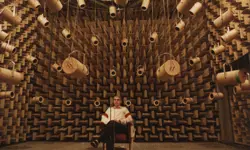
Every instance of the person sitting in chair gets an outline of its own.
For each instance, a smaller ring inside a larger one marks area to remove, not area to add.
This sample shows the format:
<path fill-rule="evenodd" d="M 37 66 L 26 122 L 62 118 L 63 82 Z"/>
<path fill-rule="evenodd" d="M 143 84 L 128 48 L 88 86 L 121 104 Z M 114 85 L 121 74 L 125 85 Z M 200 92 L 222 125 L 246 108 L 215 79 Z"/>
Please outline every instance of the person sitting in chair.
<path fill-rule="evenodd" d="M 102 142 L 107 143 L 107 150 L 113 150 L 114 148 L 114 141 L 115 133 L 126 133 L 128 132 L 127 125 L 129 123 L 133 123 L 133 120 L 131 115 L 129 111 L 126 107 L 121 106 L 121 99 L 119 96 L 115 96 L 114 99 L 113 107 L 107 109 L 105 113 L 102 116 L 102 117 L 101 121 L 105 124 L 105 128 L 101 131 L 100 136 L 98 139 L 92 141 L 91 144 L 93 147 L 97 148 L 99 143 Z"/>

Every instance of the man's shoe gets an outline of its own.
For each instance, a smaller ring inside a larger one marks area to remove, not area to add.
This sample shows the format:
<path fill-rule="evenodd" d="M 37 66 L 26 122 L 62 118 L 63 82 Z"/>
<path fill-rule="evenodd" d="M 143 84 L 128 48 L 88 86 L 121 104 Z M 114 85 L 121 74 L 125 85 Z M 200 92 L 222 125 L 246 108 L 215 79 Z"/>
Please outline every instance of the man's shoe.
<path fill-rule="evenodd" d="M 97 148 L 99 143 L 99 141 L 97 140 L 95 140 L 91 142 L 91 146 L 95 148 Z"/>

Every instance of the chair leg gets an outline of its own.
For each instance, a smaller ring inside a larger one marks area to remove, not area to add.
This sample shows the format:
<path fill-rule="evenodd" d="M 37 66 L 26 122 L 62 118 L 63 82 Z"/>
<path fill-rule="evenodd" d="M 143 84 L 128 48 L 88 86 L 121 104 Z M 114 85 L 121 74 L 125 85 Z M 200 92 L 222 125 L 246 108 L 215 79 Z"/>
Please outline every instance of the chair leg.
<path fill-rule="evenodd" d="M 129 150 L 133 150 L 133 140 L 131 140 L 131 142 L 129 144 Z"/>
<path fill-rule="evenodd" d="M 107 150 L 106 145 L 106 143 L 103 143 L 103 150 Z"/>

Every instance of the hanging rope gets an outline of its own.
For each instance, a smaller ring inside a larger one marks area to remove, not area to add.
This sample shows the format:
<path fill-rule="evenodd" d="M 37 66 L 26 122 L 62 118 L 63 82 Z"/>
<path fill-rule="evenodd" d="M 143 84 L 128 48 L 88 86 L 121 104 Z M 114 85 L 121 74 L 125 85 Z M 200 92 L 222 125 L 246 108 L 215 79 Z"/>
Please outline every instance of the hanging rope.
<path fill-rule="evenodd" d="M 67 11 L 67 20 L 68 28 L 70 28 L 69 17 L 69 12 L 70 0 L 68 0 Z"/>
<path fill-rule="evenodd" d="M 177 12 L 177 17 L 180 18 L 180 15 L 178 9 Z M 176 7 L 178 4 L 178 0 L 176 0 Z"/>
<path fill-rule="evenodd" d="M 151 23 L 151 33 L 152 33 L 154 28 L 153 27 L 153 21 L 154 13 L 154 9 L 153 4 L 154 6 L 153 0 L 152 0 L 151 4 L 152 6 L 152 10 Z"/>
<path fill-rule="evenodd" d="M 168 17 L 167 21 L 168 25 L 168 29 L 171 27 L 170 22 L 170 11 L 169 4 L 169 0 L 167 0 L 167 11 L 168 9 L 167 14 L 167 19 Z M 168 31 L 169 35 L 169 45 L 170 53 L 172 56 L 172 49 L 171 42 L 172 44 L 171 33 L 171 29 Z"/>
<path fill-rule="evenodd" d="M 45 18 L 47 15 L 46 10 L 46 6 L 47 0 L 45 0 L 44 3 L 44 14 L 43 12 Z"/>
<path fill-rule="evenodd" d="M 95 30 L 97 27 L 97 18 L 96 20 L 97 16 L 97 11 L 96 4 L 96 0 L 95 1 Z"/>

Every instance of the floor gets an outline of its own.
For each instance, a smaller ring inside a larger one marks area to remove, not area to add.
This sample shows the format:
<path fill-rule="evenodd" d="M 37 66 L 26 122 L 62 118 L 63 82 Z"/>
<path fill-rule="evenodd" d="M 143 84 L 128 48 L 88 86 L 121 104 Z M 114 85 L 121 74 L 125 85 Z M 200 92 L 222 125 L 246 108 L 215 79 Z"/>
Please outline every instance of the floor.
<path fill-rule="evenodd" d="M 133 150 L 250 150 L 250 147 L 248 148 L 240 146 L 232 146 L 214 142 L 199 142 L 197 143 L 134 143 Z M 92 148 L 89 143 L 71 142 L 25 142 L 27 143 L 22 143 L 8 146 L 0 147 L 0 150 L 102 150 L 102 146 L 100 143 L 99 148 Z M 125 149 L 121 147 L 126 147 L 126 144 L 116 144 L 116 150 L 123 150 Z"/>

